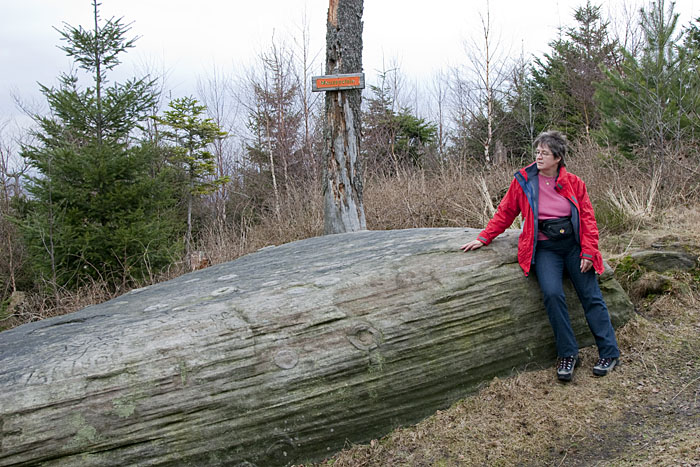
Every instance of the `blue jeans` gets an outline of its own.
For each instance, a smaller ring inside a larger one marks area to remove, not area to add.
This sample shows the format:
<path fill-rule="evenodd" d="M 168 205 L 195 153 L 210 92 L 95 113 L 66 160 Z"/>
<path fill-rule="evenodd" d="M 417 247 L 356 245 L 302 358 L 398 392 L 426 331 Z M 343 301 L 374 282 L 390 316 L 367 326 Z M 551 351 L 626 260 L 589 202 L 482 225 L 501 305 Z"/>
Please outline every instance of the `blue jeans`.
<path fill-rule="evenodd" d="M 573 236 L 568 239 L 555 241 L 551 240 L 538 241 L 535 257 L 535 270 L 543 296 L 544 303 L 555 337 L 558 357 L 578 356 L 578 345 L 571 325 L 563 287 L 564 270 L 566 271 L 573 284 L 583 308 L 588 325 L 595 339 L 598 349 L 600 358 L 619 358 L 619 350 L 607 307 L 600 290 L 594 270 L 592 269 L 585 273 L 580 272 L 580 247 Z"/>

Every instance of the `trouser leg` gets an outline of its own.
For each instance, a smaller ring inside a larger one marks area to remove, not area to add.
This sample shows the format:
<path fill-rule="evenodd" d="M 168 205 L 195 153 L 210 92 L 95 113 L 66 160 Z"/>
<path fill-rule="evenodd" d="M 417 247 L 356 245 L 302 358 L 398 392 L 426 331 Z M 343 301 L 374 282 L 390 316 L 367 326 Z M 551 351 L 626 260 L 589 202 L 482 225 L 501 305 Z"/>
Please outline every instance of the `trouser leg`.
<path fill-rule="evenodd" d="M 608 309 L 601 292 L 596 275 L 592 269 L 585 273 L 580 272 L 580 248 L 578 244 L 567 256 L 565 261 L 568 274 L 573 284 L 583 308 L 588 325 L 595 339 L 600 358 L 619 358 L 619 351 L 614 330 L 612 326 Z"/>
<path fill-rule="evenodd" d="M 558 357 L 565 357 L 578 355 L 578 346 L 571 325 L 562 283 L 564 268 L 564 255 L 548 248 L 548 244 L 542 245 L 546 242 L 540 242 L 536 251 L 535 270 L 543 297 L 544 303 L 555 338 Z"/>

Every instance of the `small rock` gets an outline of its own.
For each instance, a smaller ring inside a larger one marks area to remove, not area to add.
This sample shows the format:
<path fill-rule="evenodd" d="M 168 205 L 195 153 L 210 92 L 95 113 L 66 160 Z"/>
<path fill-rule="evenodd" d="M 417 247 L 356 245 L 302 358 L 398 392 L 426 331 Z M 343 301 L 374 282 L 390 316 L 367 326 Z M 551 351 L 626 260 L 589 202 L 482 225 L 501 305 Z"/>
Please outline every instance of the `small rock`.
<path fill-rule="evenodd" d="M 633 253 L 630 256 L 636 263 L 648 270 L 662 272 L 673 270 L 681 270 L 685 271 L 690 270 L 698 266 L 698 261 L 697 257 L 689 253 L 680 251 L 658 250 L 646 250 Z"/>

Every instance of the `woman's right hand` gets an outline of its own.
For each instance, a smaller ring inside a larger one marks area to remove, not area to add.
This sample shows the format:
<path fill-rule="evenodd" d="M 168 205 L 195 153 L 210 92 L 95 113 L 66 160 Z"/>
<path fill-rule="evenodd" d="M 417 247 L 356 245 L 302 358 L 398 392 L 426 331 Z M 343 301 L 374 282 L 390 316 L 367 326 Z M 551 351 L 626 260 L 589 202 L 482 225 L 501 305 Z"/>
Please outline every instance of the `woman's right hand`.
<path fill-rule="evenodd" d="M 474 240 L 470 242 L 461 246 L 460 249 L 466 252 L 467 251 L 474 250 L 484 246 L 484 245 L 485 244 L 478 240 Z"/>

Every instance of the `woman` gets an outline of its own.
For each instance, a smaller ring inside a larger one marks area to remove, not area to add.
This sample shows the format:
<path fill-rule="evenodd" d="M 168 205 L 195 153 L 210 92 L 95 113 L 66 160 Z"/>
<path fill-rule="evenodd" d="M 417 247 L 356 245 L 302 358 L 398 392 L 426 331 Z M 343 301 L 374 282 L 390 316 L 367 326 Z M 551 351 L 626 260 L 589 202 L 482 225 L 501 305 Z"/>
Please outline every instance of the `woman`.
<path fill-rule="evenodd" d="M 517 172 L 495 215 L 476 239 L 459 247 L 466 252 L 487 245 L 512 224 L 518 214 L 522 213 L 523 225 L 518 244 L 518 261 L 526 276 L 534 268 L 543 296 L 545 306 L 555 337 L 558 357 L 557 374 L 559 381 L 570 381 L 578 361 L 578 346 L 571 326 L 562 283 L 564 271 L 568 273 L 583 307 L 588 324 L 595 338 L 599 353 L 599 359 L 593 369 L 594 375 L 605 376 L 619 363 L 619 351 L 607 307 L 601 293 L 595 273 L 602 273 L 604 269 L 601 255 L 598 249 L 598 231 L 593 210 L 584 182 L 578 177 L 566 171 L 564 158 L 567 150 L 566 138 L 558 131 L 548 131 L 539 135 L 535 142 L 536 152 L 535 162 Z"/>

